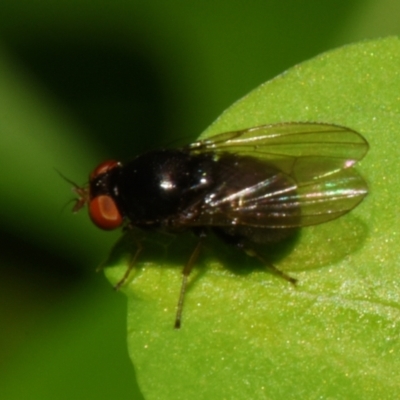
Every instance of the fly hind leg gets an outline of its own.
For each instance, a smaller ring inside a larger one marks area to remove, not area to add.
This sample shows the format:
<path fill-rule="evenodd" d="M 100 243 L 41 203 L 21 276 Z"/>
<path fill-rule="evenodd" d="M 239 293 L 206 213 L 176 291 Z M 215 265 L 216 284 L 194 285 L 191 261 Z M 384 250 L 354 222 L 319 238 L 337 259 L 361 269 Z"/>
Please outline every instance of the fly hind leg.
<path fill-rule="evenodd" d="M 288 275 L 284 272 L 275 267 L 272 263 L 267 260 L 262 256 L 252 247 L 246 242 L 250 241 L 245 239 L 240 235 L 235 235 L 233 230 L 231 234 L 224 230 L 216 228 L 212 230 L 223 240 L 223 241 L 227 243 L 235 246 L 243 251 L 248 255 L 257 259 L 263 264 L 267 266 L 274 274 L 286 280 L 295 286 L 298 280 Z"/>
<path fill-rule="evenodd" d="M 269 262 L 253 249 L 244 245 L 243 245 L 239 247 L 248 255 L 256 258 L 262 263 L 268 267 L 274 274 L 286 280 L 292 284 L 295 285 L 297 284 L 297 279 L 294 278 L 277 268 L 271 263 Z"/>

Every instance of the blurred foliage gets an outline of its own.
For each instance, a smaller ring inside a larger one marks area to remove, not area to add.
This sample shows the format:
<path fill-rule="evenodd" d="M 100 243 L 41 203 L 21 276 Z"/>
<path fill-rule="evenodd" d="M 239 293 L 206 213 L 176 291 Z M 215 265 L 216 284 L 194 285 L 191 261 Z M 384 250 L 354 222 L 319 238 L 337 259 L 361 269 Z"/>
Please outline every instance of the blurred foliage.
<path fill-rule="evenodd" d="M 126 350 L 126 299 L 112 291 L 102 275 L 94 273 L 95 268 L 106 256 L 118 234 L 100 232 L 92 226 L 84 212 L 77 216 L 70 215 L 69 206 L 63 208 L 70 198 L 69 185 L 60 178 L 54 168 L 81 184 L 95 164 L 105 158 L 128 159 L 141 151 L 179 139 L 188 141 L 194 138 L 233 102 L 255 87 L 291 66 L 326 50 L 359 39 L 400 33 L 398 5 L 395 1 L 305 0 L 236 2 L 134 1 L 42 1 L 3 0 L 0 6 L 0 150 L 3 170 L 0 201 L 2 206 L 1 245 L 1 289 L 0 391 L 3 399 L 22 399 L 73 398 L 122 399 L 141 398 Z"/>

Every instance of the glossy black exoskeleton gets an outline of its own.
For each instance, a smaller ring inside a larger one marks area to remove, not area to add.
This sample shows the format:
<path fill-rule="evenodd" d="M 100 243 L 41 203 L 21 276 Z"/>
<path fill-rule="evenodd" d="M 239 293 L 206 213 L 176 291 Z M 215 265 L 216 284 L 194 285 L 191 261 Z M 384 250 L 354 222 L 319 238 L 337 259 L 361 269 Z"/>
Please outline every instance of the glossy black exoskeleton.
<path fill-rule="evenodd" d="M 97 226 L 107 230 L 116 228 L 124 224 L 131 227 L 163 229 L 169 232 L 178 232 L 191 229 L 201 236 L 212 230 L 227 241 L 241 246 L 244 242 L 265 243 L 278 242 L 289 236 L 295 228 L 323 223 L 334 219 L 348 212 L 361 202 L 367 193 L 367 184 L 352 166 L 368 152 L 368 144 L 362 136 L 350 129 L 334 125 L 315 123 L 286 123 L 274 125 L 268 125 L 216 135 L 181 148 L 156 150 L 140 155 L 128 163 L 122 163 L 112 160 L 102 163 L 91 173 L 88 187 L 74 187 L 79 197 L 74 208 L 75 212 L 88 202 L 90 217 Z M 179 327 L 187 278 L 200 248 L 199 244 L 185 267 L 175 326 Z M 118 286 L 124 283 L 128 275 L 128 270 Z"/>

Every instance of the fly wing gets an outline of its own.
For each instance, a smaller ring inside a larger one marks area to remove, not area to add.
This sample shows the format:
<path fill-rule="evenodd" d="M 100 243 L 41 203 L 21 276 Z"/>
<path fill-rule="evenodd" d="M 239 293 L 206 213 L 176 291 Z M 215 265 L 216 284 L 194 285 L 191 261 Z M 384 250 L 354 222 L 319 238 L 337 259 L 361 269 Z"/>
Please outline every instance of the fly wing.
<path fill-rule="evenodd" d="M 205 200 L 202 213 L 193 223 L 197 225 L 230 226 L 235 224 L 269 228 L 288 228 L 319 224 L 336 218 L 348 212 L 361 202 L 367 193 L 367 186 L 364 180 L 352 166 L 368 152 L 368 144 L 362 136 L 350 129 L 333 125 L 306 123 L 291 123 L 287 124 L 262 126 L 241 131 L 224 133 L 191 145 L 191 152 L 213 152 L 220 155 L 220 163 L 224 160 L 222 154 L 227 152 L 239 157 L 250 157 L 255 158 L 265 165 L 265 169 L 269 171 L 264 178 L 254 184 L 243 187 L 227 195 L 222 188 L 234 184 L 240 171 L 236 171 L 233 165 L 226 165 L 226 179 Z"/>
<path fill-rule="evenodd" d="M 192 152 L 206 152 L 211 151 L 216 153 L 227 152 L 233 153 L 238 155 L 255 157 L 276 165 L 285 173 L 296 178 L 296 172 L 299 176 L 297 180 L 312 180 L 345 168 L 349 168 L 364 157 L 368 150 L 368 144 L 364 138 L 355 131 L 348 128 L 336 125 L 320 123 L 297 123 L 293 122 L 271 125 L 265 125 L 237 131 L 223 133 L 204 140 L 193 143 L 189 147 Z"/>

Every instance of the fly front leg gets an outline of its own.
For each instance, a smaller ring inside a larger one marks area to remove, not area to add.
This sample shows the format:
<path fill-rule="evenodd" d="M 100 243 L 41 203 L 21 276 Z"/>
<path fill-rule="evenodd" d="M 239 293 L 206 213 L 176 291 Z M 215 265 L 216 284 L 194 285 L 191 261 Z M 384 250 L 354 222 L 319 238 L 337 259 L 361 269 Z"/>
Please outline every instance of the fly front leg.
<path fill-rule="evenodd" d="M 133 257 L 130 258 L 127 269 L 122 277 L 114 287 L 115 290 L 119 290 L 126 282 L 132 270 L 136 263 L 139 256 L 143 249 L 143 245 L 139 241 L 136 243 L 137 247 L 137 248 L 133 256 Z"/>

